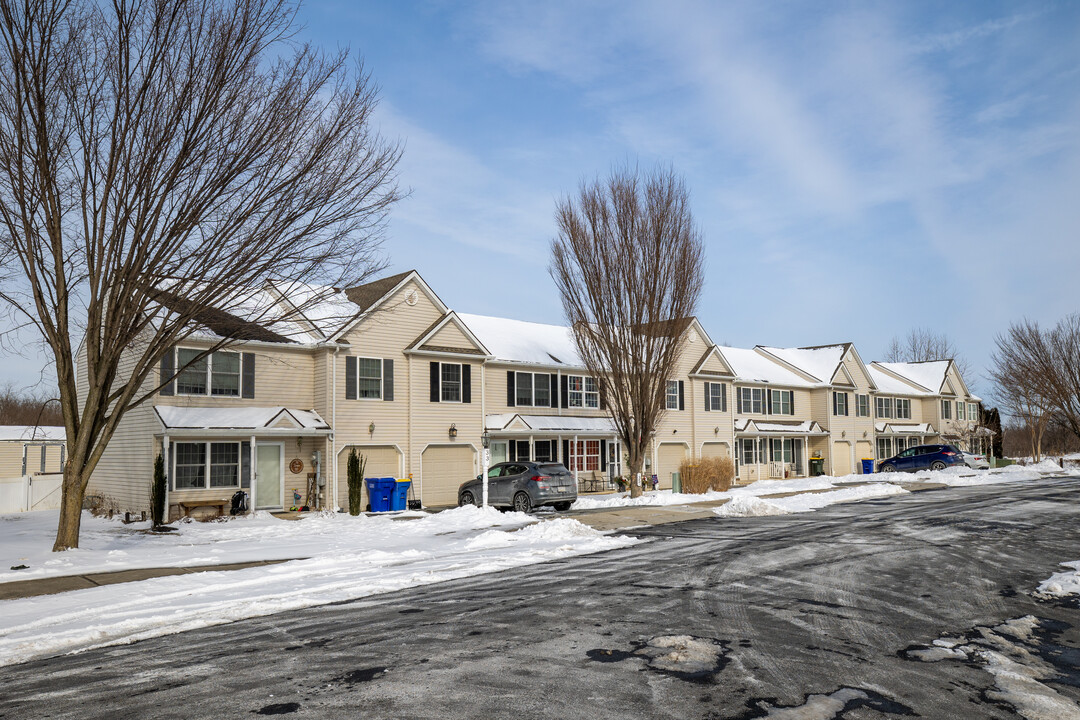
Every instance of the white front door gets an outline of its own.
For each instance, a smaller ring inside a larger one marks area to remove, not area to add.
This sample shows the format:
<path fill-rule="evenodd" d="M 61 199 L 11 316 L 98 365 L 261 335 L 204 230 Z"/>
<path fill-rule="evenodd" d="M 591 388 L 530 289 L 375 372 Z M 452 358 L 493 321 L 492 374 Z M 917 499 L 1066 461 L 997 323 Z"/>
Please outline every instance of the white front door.
<path fill-rule="evenodd" d="M 283 489 L 284 485 L 283 444 L 257 444 L 256 473 L 256 509 L 269 509 L 282 508 Z"/>

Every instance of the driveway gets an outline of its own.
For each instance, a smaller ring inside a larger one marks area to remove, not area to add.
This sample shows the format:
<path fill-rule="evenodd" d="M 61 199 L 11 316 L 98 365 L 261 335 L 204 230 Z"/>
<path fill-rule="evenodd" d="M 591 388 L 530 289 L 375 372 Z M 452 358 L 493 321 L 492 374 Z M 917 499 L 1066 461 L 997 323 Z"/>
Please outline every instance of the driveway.
<path fill-rule="evenodd" d="M 814 513 L 778 517 L 698 520 L 635 531 L 655 538 L 642 546 L 259 619 L 6 668 L 0 692 L 0 718 L 214 718 L 282 714 L 297 718 L 751 718 L 799 707 L 804 718 L 1016 718 L 1049 708 L 1059 717 L 1080 716 L 1080 636 L 1076 601 L 1041 602 L 1028 594 L 1063 561 L 1080 559 L 1080 478 L 943 490 L 826 508 Z"/>

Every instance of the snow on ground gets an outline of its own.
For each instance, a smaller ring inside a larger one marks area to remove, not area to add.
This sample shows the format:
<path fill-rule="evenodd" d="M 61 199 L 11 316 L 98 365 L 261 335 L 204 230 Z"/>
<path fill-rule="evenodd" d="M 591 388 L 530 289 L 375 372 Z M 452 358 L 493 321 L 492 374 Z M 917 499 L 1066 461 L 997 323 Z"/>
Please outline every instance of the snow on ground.
<path fill-rule="evenodd" d="M 84 515 L 82 548 L 59 554 L 50 553 L 58 513 L 42 512 L 0 517 L 0 543 L 4 568 L 20 564 L 30 565 L 28 570 L 2 572 L 0 581 L 142 567 L 202 565 L 288 557 L 305 559 L 241 570 L 200 572 L 0 602 L 0 666 L 44 656 L 139 640 L 247 618 L 359 598 L 385 592 L 635 544 L 636 538 L 607 535 L 566 518 L 538 523 L 535 517 L 469 506 L 434 514 L 412 513 L 409 520 L 327 513 L 288 522 L 263 513 L 218 523 L 181 523 L 177 534 L 146 535 L 146 524 L 129 526 Z"/>
<path fill-rule="evenodd" d="M 1072 568 L 1073 570 L 1055 573 L 1047 580 L 1041 583 L 1036 592 L 1042 595 L 1058 597 L 1080 594 L 1080 561 L 1062 562 L 1061 565 Z"/>
<path fill-rule="evenodd" d="M 909 492 L 898 485 L 886 483 L 850 487 L 821 493 L 809 493 L 780 498 L 765 498 L 745 494 L 734 497 L 730 502 L 715 509 L 714 512 L 721 517 L 747 517 L 777 515 L 812 511 L 840 502 L 849 502 L 905 494 Z"/>

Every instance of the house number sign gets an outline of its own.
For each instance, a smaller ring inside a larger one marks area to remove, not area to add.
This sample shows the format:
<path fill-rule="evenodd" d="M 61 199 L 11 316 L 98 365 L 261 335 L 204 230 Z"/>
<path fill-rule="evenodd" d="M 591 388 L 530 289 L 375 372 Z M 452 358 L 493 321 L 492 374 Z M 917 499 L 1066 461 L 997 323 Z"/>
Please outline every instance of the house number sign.
<path fill-rule="evenodd" d="M 289 467 L 290 467 L 290 471 L 294 474 L 300 474 L 304 468 L 304 464 L 302 460 L 298 458 L 291 460 Z"/>

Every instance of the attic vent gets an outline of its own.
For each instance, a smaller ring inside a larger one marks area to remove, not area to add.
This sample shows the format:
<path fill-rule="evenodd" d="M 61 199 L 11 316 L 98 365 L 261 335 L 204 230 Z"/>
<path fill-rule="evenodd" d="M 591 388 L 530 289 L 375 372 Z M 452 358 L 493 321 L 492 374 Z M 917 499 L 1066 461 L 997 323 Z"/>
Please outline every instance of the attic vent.
<path fill-rule="evenodd" d="M 405 297 L 405 302 L 410 306 L 414 306 L 417 301 L 417 293 L 415 289 L 410 289 Z"/>

